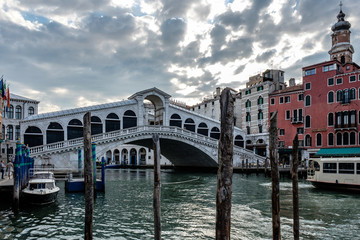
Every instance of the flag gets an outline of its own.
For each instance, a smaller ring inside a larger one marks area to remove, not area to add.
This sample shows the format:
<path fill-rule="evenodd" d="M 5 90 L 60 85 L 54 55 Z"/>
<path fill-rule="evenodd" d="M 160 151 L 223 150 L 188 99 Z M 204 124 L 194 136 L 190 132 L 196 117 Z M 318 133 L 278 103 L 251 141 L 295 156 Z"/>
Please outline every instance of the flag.
<path fill-rule="evenodd" d="M 8 109 L 10 106 L 10 94 L 9 87 L 7 87 L 6 92 L 7 106 Z"/>
<path fill-rule="evenodd" d="M 3 82 L 3 77 L 1 77 L 0 84 L 1 97 L 4 98 L 5 94 Z"/>
<path fill-rule="evenodd" d="M 2 87 L 2 98 L 5 99 L 6 99 L 6 82 L 3 81 L 3 83 L 1 87 Z"/>

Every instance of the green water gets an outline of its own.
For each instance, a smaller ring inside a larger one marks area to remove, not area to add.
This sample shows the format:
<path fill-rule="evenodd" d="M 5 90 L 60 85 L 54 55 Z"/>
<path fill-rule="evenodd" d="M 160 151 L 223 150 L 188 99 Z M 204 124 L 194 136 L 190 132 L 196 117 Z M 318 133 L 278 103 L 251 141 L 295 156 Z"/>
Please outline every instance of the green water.
<path fill-rule="evenodd" d="M 97 194 L 94 212 L 94 239 L 154 239 L 152 202 L 153 192 L 153 171 L 149 170 L 109 169 L 106 173 L 106 192 Z M 188 174 L 169 171 L 163 171 L 161 175 L 162 186 L 161 193 L 162 239 L 215 239 L 216 181 L 216 174 L 194 173 Z M 79 193 L 69 194 L 64 192 L 64 182 L 57 182 L 61 189 L 55 204 L 40 208 L 30 207 L 24 209 L 17 215 L 13 214 L 9 204 L 3 204 L 0 208 L 0 239 L 83 239 L 84 233 L 84 195 Z M 299 183 L 300 213 L 300 231 L 301 239 L 360 239 L 360 195 L 319 191 L 304 181 Z M 272 239 L 271 210 L 271 188 L 270 179 L 262 176 L 234 174 L 233 178 L 232 213 L 231 239 Z M 281 194 L 281 233 L 283 239 L 292 239 L 292 196 L 291 183 L 289 179 L 283 179 L 280 184 Z"/>

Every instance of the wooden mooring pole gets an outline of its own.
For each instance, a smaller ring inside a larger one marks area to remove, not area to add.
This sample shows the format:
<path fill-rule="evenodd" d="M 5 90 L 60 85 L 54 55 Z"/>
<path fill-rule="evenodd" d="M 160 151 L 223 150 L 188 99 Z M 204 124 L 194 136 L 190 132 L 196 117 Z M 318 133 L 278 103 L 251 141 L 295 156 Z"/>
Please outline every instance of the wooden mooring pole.
<path fill-rule="evenodd" d="M 160 198 L 161 192 L 160 171 L 160 143 L 158 134 L 154 133 L 156 134 L 153 134 L 153 138 L 154 160 L 154 185 L 153 202 L 154 218 L 154 222 L 155 240 L 160 240 L 161 238 L 161 203 Z"/>
<path fill-rule="evenodd" d="M 281 239 L 280 224 L 280 206 L 279 175 L 278 163 L 277 148 L 277 110 L 270 119 L 269 140 L 270 161 L 271 167 L 272 189 L 272 221 L 273 239 Z"/>
<path fill-rule="evenodd" d="M 216 207 L 216 240 L 230 240 L 231 211 L 232 184 L 233 166 L 233 140 L 234 118 L 234 99 L 229 88 L 227 88 L 222 91 L 220 99 L 221 119 L 221 124 L 220 137 L 218 145 L 218 161 L 217 184 Z"/>
<path fill-rule="evenodd" d="M 298 240 L 299 238 L 299 208 L 298 187 L 298 146 L 299 144 L 298 137 L 297 133 L 293 141 L 292 160 L 293 158 L 292 163 L 291 173 L 292 179 L 293 199 L 293 230 L 294 240 Z"/>
<path fill-rule="evenodd" d="M 85 195 L 85 240 L 93 240 L 93 212 L 94 198 L 93 165 L 92 159 L 91 136 L 91 113 L 87 112 L 84 116 L 83 120 L 84 124 L 83 134 L 84 144 L 84 173 Z"/>

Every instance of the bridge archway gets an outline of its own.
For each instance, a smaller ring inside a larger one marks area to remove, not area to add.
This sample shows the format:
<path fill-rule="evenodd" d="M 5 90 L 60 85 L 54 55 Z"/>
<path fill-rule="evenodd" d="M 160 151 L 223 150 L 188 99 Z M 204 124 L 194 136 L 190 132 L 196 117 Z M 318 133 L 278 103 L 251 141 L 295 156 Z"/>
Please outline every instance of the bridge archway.
<path fill-rule="evenodd" d="M 145 100 L 147 100 L 152 104 L 154 113 L 153 120 L 153 124 L 156 125 L 163 125 L 164 121 L 164 103 L 162 99 L 159 96 L 155 95 L 149 95 L 145 97 Z"/>

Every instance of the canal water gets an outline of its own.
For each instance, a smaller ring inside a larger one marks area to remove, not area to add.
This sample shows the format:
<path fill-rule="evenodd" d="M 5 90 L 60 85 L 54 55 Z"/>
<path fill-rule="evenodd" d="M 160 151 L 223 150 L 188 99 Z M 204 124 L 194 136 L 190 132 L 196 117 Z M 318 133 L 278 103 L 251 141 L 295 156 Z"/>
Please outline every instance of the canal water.
<path fill-rule="evenodd" d="M 107 169 L 106 174 L 106 192 L 97 194 L 94 212 L 94 239 L 153 239 L 153 210 L 152 206 L 153 192 L 153 170 Z M 162 239 L 166 240 L 171 239 L 215 239 L 216 187 L 216 174 L 208 173 L 178 173 L 169 170 L 162 171 L 161 178 L 162 184 L 161 193 Z M 61 189 L 55 204 L 39 208 L 33 207 L 24 208 L 17 216 L 13 214 L 9 204 L 3 204 L 0 208 L 0 239 L 83 239 L 84 233 L 84 195 L 80 193 L 64 193 L 64 182 L 57 182 Z M 300 216 L 300 231 L 301 239 L 360 239 L 360 196 L 356 195 L 323 191 L 319 191 L 304 181 L 300 181 L 299 186 Z M 231 233 L 231 239 L 272 239 L 271 200 L 271 179 L 264 176 L 233 174 L 233 183 Z M 281 218 L 281 234 L 283 239 L 292 239 L 292 191 L 290 179 L 282 179 L 280 184 Z"/>

